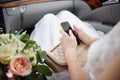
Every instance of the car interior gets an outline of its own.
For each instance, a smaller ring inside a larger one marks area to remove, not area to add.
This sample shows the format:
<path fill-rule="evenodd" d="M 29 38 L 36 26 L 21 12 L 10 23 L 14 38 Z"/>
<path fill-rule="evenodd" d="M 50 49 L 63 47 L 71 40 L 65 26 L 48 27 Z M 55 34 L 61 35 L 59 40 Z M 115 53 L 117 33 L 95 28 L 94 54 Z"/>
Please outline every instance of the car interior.
<path fill-rule="evenodd" d="M 34 28 L 36 23 L 42 18 L 45 14 L 52 13 L 56 14 L 62 10 L 67 10 L 71 12 L 77 16 L 77 17 L 83 21 L 88 23 L 92 25 L 95 29 L 101 31 L 105 33 L 108 33 L 120 20 L 120 1 L 118 0 L 107 0 L 98 7 L 94 8 L 91 8 L 90 4 L 86 2 L 88 1 L 86 0 L 0 0 L 0 33 L 9 33 L 10 31 L 15 32 L 13 31 L 18 31 L 22 29 L 22 30 L 26 30 L 29 35 L 30 35 Z"/>
<path fill-rule="evenodd" d="M 5 32 L 9 32 L 10 30 L 14 31 L 22 29 L 27 30 L 28 30 L 28 34 L 29 33 L 33 30 L 34 26 L 44 15 L 48 13 L 52 13 L 56 14 L 58 12 L 62 10 L 68 10 L 75 14 L 78 17 L 82 20 L 89 23 L 98 30 L 102 31 L 106 33 L 120 20 L 120 15 L 119 17 L 120 11 L 120 4 L 119 2 L 117 3 L 104 4 L 104 5 L 95 9 L 91 9 L 90 7 L 85 1 L 81 0 L 40 0 L 37 2 L 34 1 L 36 0 L 32 0 L 35 2 L 31 3 L 19 4 L 16 2 L 20 2 L 23 0 L 1 0 L 0 5 L 0 26 L 3 30 Z M 11 5 L 10 3 L 16 3 L 15 5 Z M 29 1 L 31 0 L 27 0 Z"/>

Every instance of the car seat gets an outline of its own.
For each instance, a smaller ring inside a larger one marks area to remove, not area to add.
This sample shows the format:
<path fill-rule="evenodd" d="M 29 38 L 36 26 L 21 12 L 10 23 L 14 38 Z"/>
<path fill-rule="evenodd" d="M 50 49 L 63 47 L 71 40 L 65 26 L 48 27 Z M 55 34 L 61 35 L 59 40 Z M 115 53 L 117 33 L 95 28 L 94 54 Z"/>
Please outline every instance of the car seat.
<path fill-rule="evenodd" d="M 34 27 L 34 26 L 44 15 L 48 13 L 52 13 L 56 14 L 58 12 L 62 10 L 68 10 L 72 12 L 77 16 L 84 21 L 89 23 L 98 30 L 100 30 L 106 33 L 110 30 L 111 30 L 114 25 L 120 20 L 120 3 L 105 5 L 101 7 L 97 8 L 93 10 L 92 10 L 86 2 L 81 0 L 55 0 L 57 1 L 52 1 L 48 2 L 38 3 L 22 5 L 15 6 L 6 8 L 1 8 L 3 9 L 3 13 L 5 28 L 6 32 L 9 32 L 12 28 L 12 31 L 14 31 L 22 29 L 28 30 L 30 33 Z"/>

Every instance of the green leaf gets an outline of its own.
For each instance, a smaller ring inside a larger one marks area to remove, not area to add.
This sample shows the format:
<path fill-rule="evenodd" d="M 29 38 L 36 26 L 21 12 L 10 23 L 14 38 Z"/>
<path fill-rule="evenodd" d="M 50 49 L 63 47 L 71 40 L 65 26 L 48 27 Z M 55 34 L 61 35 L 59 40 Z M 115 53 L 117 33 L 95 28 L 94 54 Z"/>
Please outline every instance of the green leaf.
<path fill-rule="evenodd" d="M 44 76 L 46 75 L 38 75 L 37 79 L 35 80 L 46 80 L 48 79 Z"/>
<path fill-rule="evenodd" d="M 35 46 L 36 42 L 32 40 L 27 40 L 26 45 L 24 48 L 24 49 L 28 49 L 32 47 L 33 47 L 34 44 Z"/>
<path fill-rule="evenodd" d="M 27 78 L 24 80 L 36 80 L 37 79 L 37 75 L 34 73 L 31 74 L 25 77 Z"/>
<path fill-rule="evenodd" d="M 10 35 L 12 32 L 11 28 L 9 31 Z"/>
<path fill-rule="evenodd" d="M 37 60 L 37 64 L 39 61 L 41 64 L 42 61 L 40 57 L 40 52 L 38 50 L 36 56 Z"/>
<path fill-rule="evenodd" d="M 43 60 L 47 59 L 47 55 L 45 51 L 40 51 L 40 55 L 41 59 L 45 59 Z"/>
<path fill-rule="evenodd" d="M 11 33 L 10 35 L 9 33 L 9 39 L 13 38 L 12 37 Z"/>
<path fill-rule="evenodd" d="M 27 42 L 29 47 L 31 47 L 36 44 L 36 42 L 32 40 L 28 40 L 28 42 Z"/>
<path fill-rule="evenodd" d="M 43 65 L 40 65 L 36 66 L 38 73 L 41 74 L 41 73 L 45 75 L 50 76 L 52 75 L 52 71 L 47 67 L 49 66 Z"/>
<path fill-rule="evenodd" d="M 31 63 L 34 59 L 34 57 L 31 57 L 30 60 Z"/>
<path fill-rule="evenodd" d="M 20 40 L 24 42 L 24 43 L 28 42 L 29 38 L 29 35 L 27 34 L 23 34 L 22 36 L 21 34 Z"/>
<path fill-rule="evenodd" d="M 22 51 L 21 52 L 25 50 L 26 49 L 30 49 L 28 48 L 34 47 L 32 46 L 36 44 L 36 42 L 32 40 L 27 40 L 26 44 Z"/>
<path fill-rule="evenodd" d="M 14 32 L 15 35 L 19 35 L 23 32 L 22 28 L 21 30 L 17 31 Z"/>
<path fill-rule="evenodd" d="M 29 44 L 36 44 L 36 42 L 32 40 L 29 40 Z"/>

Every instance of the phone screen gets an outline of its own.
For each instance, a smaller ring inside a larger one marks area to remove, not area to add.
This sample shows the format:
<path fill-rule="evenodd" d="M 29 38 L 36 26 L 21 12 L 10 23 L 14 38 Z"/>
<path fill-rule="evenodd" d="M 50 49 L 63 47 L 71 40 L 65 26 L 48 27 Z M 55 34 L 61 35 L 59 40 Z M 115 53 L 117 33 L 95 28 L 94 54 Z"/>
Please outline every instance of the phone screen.
<path fill-rule="evenodd" d="M 67 22 L 62 22 L 61 25 L 63 29 L 66 33 L 69 33 L 70 28 L 72 31 L 72 29 L 69 23 Z"/>

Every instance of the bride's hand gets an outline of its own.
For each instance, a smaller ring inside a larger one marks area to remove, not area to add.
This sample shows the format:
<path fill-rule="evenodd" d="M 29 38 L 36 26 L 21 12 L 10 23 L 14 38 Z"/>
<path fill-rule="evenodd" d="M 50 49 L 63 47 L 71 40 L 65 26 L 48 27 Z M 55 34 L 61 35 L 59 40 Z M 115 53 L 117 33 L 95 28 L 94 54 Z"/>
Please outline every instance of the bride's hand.
<path fill-rule="evenodd" d="M 61 43 L 62 50 L 65 54 L 70 52 L 71 51 L 75 51 L 77 46 L 77 44 L 76 39 L 71 30 L 69 30 L 69 36 L 66 32 L 62 31 L 61 32 L 62 36 L 60 41 Z"/>
<path fill-rule="evenodd" d="M 75 26 L 74 25 L 73 30 L 77 35 L 78 33 L 78 36 L 82 42 L 89 46 L 92 42 L 96 41 L 98 38 L 94 38 L 85 33 L 83 30 Z"/>

